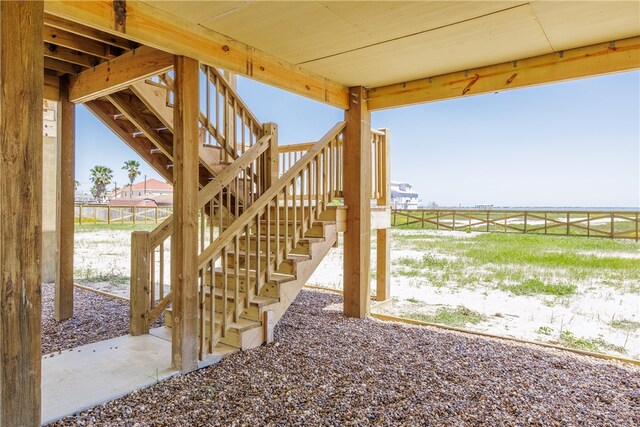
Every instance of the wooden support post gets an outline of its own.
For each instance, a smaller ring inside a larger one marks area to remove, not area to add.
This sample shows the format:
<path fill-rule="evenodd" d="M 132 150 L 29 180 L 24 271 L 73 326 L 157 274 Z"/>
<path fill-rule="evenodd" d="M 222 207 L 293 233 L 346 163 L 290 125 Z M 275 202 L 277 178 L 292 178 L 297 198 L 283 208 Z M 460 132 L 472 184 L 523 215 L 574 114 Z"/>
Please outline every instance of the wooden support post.
<path fill-rule="evenodd" d="M 35 1 L 1 1 L 0 9 L 0 212 L 0 426 L 39 426 L 41 417 L 41 261 L 43 124 L 43 60 L 42 47 L 44 18 L 43 3 Z"/>
<path fill-rule="evenodd" d="M 371 209 L 370 205 L 372 156 L 371 145 L 370 113 L 367 106 L 364 87 L 355 87 L 349 89 L 349 109 L 344 113 L 347 124 L 345 135 L 344 152 L 344 171 L 343 190 L 345 203 L 348 207 L 347 214 L 347 229 L 344 235 L 344 314 L 351 317 L 365 317 L 369 312 L 370 281 Z"/>
<path fill-rule="evenodd" d="M 197 369 L 198 347 L 197 343 L 198 325 L 197 255 L 198 233 L 198 193 L 199 179 L 198 175 L 199 143 L 198 121 L 199 117 L 199 64 L 197 60 L 181 56 L 175 56 L 174 123 L 173 169 L 174 177 L 174 229 L 171 243 L 172 249 L 171 272 L 173 295 L 172 363 L 175 368 L 187 372 Z"/>
<path fill-rule="evenodd" d="M 264 190 L 268 189 L 279 177 L 279 164 L 278 141 L 278 131 L 276 123 L 265 123 L 263 126 L 263 135 L 271 134 L 271 139 L 269 147 L 265 153 L 264 181 Z"/>
<path fill-rule="evenodd" d="M 150 281 L 150 247 L 149 232 L 134 231 L 131 236 L 131 273 L 130 296 L 130 333 L 135 336 L 149 333 L 149 326 L 145 316 L 150 309 L 150 289 L 153 285 Z"/>
<path fill-rule="evenodd" d="M 384 301 L 391 298 L 390 291 L 390 229 L 377 229 L 377 242 L 376 246 L 377 256 L 376 279 L 376 300 L 380 301 Z M 382 155 L 380 172 L 381 176 L 382 190 L 381 196 L 377 202 L 378 206 L 385 206 L 389 208 L 391 204 L 390 173 L 390 133 L 389 129 L 381 129 L 384 133 L 382 140 Z M 424 227 L 424 210 L 423 212 L 423 229 Z"/>
<path fill-rule="evenodd" d="M 60 99 L 58 107 L 59 117 L 59 129 L 57 186 L 59 190 L 58 206 L 56 212 L 58 252 L 58 259 L 56 273 L 54 313 L 55 320 L 59 321 L 73 317 L 74 271 L 74 231 L 75 167 L 75 105 L 69 101 L 69 85 L 67 77 L 61 79 L 60 90 Z"/>

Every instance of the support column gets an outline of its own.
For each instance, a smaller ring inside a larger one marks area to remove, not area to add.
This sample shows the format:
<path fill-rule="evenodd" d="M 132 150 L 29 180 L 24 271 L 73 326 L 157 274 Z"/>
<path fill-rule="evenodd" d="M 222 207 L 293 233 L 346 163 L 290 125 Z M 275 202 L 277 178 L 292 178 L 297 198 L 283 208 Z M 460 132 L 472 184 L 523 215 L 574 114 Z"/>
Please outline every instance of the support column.
<path fill-rule="evenodd" d="M 43 57 L 42 48 L 44 17 L 43 3 L 34 1 L 1 1 L 0 6 L 0 239 L 0 426 L 39 426 L 41 414 L 41 249 L 42 213 Z"/>
<path fill-rule="evenodd" d="M 58 262 L 58 227 L 56 218 L 60 192 L 58 187 L 60 130 L 60 111 L 58 103 L 59 96 L 54 100 L 44 99 L 43 104 L 43 167 L 41 178 L 43 183 L 42 192 L 42 240 L 41 281 L 45 283 L 54 283 L 56 279 L 56 274 Z"/>
<path fill-rule="evenodd" d="M 384 301 L 391 298 L 390 293 L 390 237 L 389 228 L 377 229 L 377 238 L 376 249 L 377 255 L 376 280 L 377 284 L 376 295 L 376 301 Z M 389 210 L 391 206 L 390 173 L 390 134 L 389 129 L 381 129 L 384 133 L 382 153 L 384 157 L 382 159 L 380 172 L 382 177 L 383 189 L 383 193 L 377 202 L 378 206 L 384 206 Z"/>
<path fill-rule="evenodd" d="M 345 203 L 348 208 L 347 213 L 346 230 L 344 238 L 344 314 L 351 317 L 364 317 L 369 313 L 370 279 L 371 214 L 370 200 L 371 196 L 371 171 L 372 163 L 370 117 L 365 98 L 364 87 L 354 87 L 349 90 L 349 98 L 350 108 L 345 112 L 346 128 L 344 154 L 344 168 L 343 191 Z"/>
<path fill-rule="evenodd" d="M 56 214 L 58 256 L 55 283 L 55 295 L 54 318 L 58 321 L 73 317 L 74 279 L 73 275 L 74 265 L 74 219 L 75 185 L 75 104 L 69 101 L 69 85 L 67 77 L 62 77 L 60 84 L 60 100 L 58 106 L 59 118 L 58 122 L 59 130 L 59 137 L 57 161 L 57 187 L 59 191 Z"/>
<path fill-rule="evenodd" d="M 174 229 L 172 237 L 171 281 L 173 290 L 172 362 L 174 367 L 186 372 L 197 369 L 197 323 L 198 319 L 197 276 L 198 208 L 198 157 L 199 153 L 198 132 L 199 106 L 199 62 L 190 58 L 175 56 L 174 123 L 173 161 L 174 185 Z"/>

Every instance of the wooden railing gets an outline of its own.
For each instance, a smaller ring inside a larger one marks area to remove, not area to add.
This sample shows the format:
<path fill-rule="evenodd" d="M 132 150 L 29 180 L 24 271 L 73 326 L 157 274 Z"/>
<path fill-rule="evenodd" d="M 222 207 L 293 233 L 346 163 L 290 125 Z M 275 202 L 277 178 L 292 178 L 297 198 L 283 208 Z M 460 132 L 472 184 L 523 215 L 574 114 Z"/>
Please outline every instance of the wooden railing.
<path fill-rule="evenodd" d="M 243 309 L 248 308 L 253 295 L 259 294 L 261 286 L 265 283 L 287 258 L 290 252 L 318 218 L 320 214 L 342 189 L 341 182 L 336 179 L 336 171 L 341 160 L 339 147 L 342 140 L 345 122 L 336 125 L 295 164 L 290 168 L 206 248 L 199 254 L 198 261 L 199 293 L 201 299 L 199 317 L 199 357 L 203 359 L 214 351 L 217 342 L 227 334 L 231 322 L 237 321 Z M 214 296 L 217 291 L 220 295 L 220 307 L 216 310 L 216 301 Z M 233 313 L 229 315 L 230 299 L 234 303 Z M 216 318 L 216 311 L 223 313 Z M 207 294 L 211 303 L 206 303 Z"/>
<path fill-rule="evenodd" d="M 217 68 L 201 64 L 201 81 L 205 81 L 200 103 L 201 111 L 199 117 L 201 141 L 205 146 L 218 146 L 224 149 L 224 160 L 228 162 L 236 158 L 253 145 L 261 137 L 263 126 L 230 85 Z M 147 83 L 163 88 L 166 92 L 166 105 L 173 107 L 173 71 L 170 71 L 147 79 Z"/>
<path fill-rule="evenodd" d="M 392 212 L 392 226 L 398 226 L 431 229 L 534 234 L 597 237 L 640 240 L 640 211 L 576 211 L 504 210 L 445 209 L 401 210 L 396 208 Z"/>
<path fill-rule="evenodd" d="M 267 154 L 271 147 L 272 134 L 267 132 L 265 124 L 265 134 L 254 143 L 243 155 L 239 157 L 211 182 L 198 192 L 199 206 L 199 253 L 212 244 L 221 234 L 235 223 L 236 218 L 251 207 L 264 191 L 261 179 L 254 181 L 250 178 L 254 171 L 262 171 L 260 164 L 266 163 Z M 172 301 L 171 285 L 167 277 L 170 273 L 171 246 L 170 240 L 173 229 L 173 217 L 169 216 L 163 223 L 151 232 L 139 231 L 132 233 L 131 258 L 131 334 L 136 335 L 147 333 L 152 323 L 159 317 Z"/>
<path fill-rule="evenodd" d="M 389 142 L 387 129 L 372 130 L 371 146 L 372 150 L 372 190 L 371 199 L 383 200 L 388 190 L 385 179 L 388 159 L 388 146 Z M 278 147 L 280 171 L 279 172 L 281 176 L 307 153 L 311 148 L 315 146 L 316 142 L 308 142 L 299 144 L 283 145 Z M 335 171 L 335 177 L 341 185 L 343 172 L 340 163 Z M 341 143 L 337 148 L 340 157 L 342 150 Z M 336 197 L 341 199 L 342 193 L 340 192 Z"/>
<path fill-rule="evenodd" d="M 97 224 L 158 224 L 172 214 L 173 210 L 172 206 L 125 206 L 98 204 L 76 204 L 74 213 L 75 223 L 80 225 Z"/>

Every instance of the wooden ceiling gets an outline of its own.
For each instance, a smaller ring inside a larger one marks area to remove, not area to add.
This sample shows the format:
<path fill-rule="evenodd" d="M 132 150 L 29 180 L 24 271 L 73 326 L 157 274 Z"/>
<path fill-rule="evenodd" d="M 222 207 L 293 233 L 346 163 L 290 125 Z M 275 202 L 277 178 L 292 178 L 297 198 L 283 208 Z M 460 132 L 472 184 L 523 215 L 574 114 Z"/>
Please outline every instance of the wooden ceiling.
<path fill-rule="evenodd" d="M 47 14 L 46 13 L 43 37 L 44 41 L 44 61 L 45 75 L 55 76 L 74 75 L 121 55 L 139 46 L 125 39 Z"/>
<path fill-rule="evenodd" d="M 246 1 L 209 2 L 199 1 L 144 1 L 152 6 L 197 26 L 205 27 L 347 86 L 362 85 L 373 87 L 511 61 L 593 44 L 632 37 L 640 35 L 640 1 L 593 1 L 425 1 L 421 2 L 403 1 L 374 2 L 350 1 L 332 2 L 310 1 L 292 2 Z"/>

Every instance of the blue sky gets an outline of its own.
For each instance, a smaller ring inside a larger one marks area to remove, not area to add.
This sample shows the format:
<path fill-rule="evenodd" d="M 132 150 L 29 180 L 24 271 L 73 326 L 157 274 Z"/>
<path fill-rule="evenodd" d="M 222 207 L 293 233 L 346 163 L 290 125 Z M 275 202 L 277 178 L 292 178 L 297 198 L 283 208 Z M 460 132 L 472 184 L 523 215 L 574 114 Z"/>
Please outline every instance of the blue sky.
<path fill-rule="evenodd" d="M 372 128 L 388 127 L 391 131 L 392 179 L 411 182 L 425 203 L 434 201 L 441 206 L 469 206 L 477 204 L 492 204 L 498 206 L 549 206 L 640 207 L 640 72 L 631 72 L 432 103 L 372 113 Z M 278 122 L 280 144 L 318 140 L 335 122 L 343 119 L 343 111 L 240 77 L 237 88 L 245 101 L 260 120 Z M 121 168 L 124 160 L 140 158 L 85 109 L 81 106 L 77 111 L 77 131 L 76 176 L 83 191 L 90 189 L 89 169 L 97 164 L 112 167 L 118 186 L 129 181 Z M 150 177 L 160 177 L 144 163 L 141 170 Z"/>

